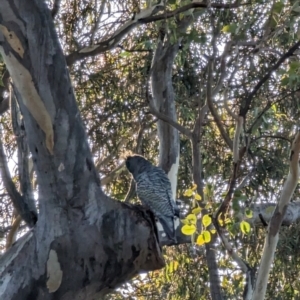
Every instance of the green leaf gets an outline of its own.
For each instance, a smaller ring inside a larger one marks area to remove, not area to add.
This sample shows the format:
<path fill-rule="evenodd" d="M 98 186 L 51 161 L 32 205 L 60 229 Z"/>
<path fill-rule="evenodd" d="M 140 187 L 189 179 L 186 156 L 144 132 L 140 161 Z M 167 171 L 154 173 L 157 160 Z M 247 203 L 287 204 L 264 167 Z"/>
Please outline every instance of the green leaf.
<path fill-rule="evenodd" d="M 192 189 L 188 189 L 184 192 L 184 196 L 189 197 L 191 197 L 193 194 L 193 190 Z"/>
<path fill-rule="evenodd" d="M 233 24 L 235 23 L 227 25 L 226 25 L 223 27 L 221 31 L 225 33 L 235 33 L 237 28 L 237 24 Z"/>
<path fill-rule="evenodd" d="M 234 197 L 239 198 L 242 194 L 240 190 L 238 190 L 234 192 Z"/>
<path fill-rule="evenodd" d="M 121 52 L 119 56 L 122 57 L 126 58 L 127 57 L 131 55 L 131 53 L 126 51 L 122 51 L 124 52 Z"/>
<path fill-rule="evenodd" d="M 289 68 L 288 72 L 289 74 L 294 73 L 299 70 L 300 66 L 300 62 L 296 61 L 292 61 L 291 63 L 290 61 Z"/>
<path fill-rule="evenodd" d="M 288 85 L 289 83 L 289 77 L 286 75 L 284 75 L 281 79 L 281 85 L 284 86 Z"/>
<path fill-rule="evenodd" d="M 200 201 L 202 200 L 201 194 L 200 196 L 198 193 L 195 195 L 195 200 Z"/>
<path fill-rule="evenodd" d="M 280 2 L 276 2 L 273 7 L 273 12 L 278 13 L 276 14 L 280 14 L 282 11 L 284 7 L 284 3 Z"/>
<path fill-rule="evenodd" d="M 239 200 L 238 198 L 234 197 L 232 201 L 232 209 L 236 212 L 240 211 L 240 207 Z"/>

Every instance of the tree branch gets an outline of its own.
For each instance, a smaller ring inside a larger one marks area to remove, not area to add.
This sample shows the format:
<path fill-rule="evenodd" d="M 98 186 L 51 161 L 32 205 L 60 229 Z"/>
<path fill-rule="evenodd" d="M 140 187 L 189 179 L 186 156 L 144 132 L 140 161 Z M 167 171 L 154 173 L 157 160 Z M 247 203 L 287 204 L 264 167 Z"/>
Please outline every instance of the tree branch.
<path fill-rule="evenodd" d="M 174 16 L 194 8 L 205 8 L 209 5 L 206 3 L 198 2 L 194 2 L 189 4 L 175 10 L 163 13 L 156 16 L 157 12 L 164 8 L 160 3 L 149 8 L 147 8 L 136 14 L 116 31 L 111 37 L 106 40 L 96 44 L 82 48 L 81 50 L 74 52 L 70 54 L 66 57 L 68 67 L 77 61 L 87 57 L 95 56 L 99 54 L 115 48 L 119 43 L 125 36 L 127 34 L 140 24 L 144 24 L 149 23 L 156 21 L 163 20 L 174 17 Z M 210 7 L 218 9 L 231 9 L 250 4 L 251 3 L 240 4 L 238 0 L 235 4 L 220 4 L 216 3 L 210 4 Z"/>
<path fill-rule="evenodd" d="M 28 225 L 29 227 L 33 227 L 35 224 L 37 220 L 37 216 L 34 211 L 30 210 L 30 208 L 21 195 L 17 190 L 14 183 L 13 182 L 8 168 L 4 151 L 2 141 L 2 135 L 0 131 L 0 171 L 3 182 L 4 185 L 12 201 L 14 206 L 18 213 L 22 218 Z"/>
<path fill-rule="evenodd" d="M 233 143 L 233 162 L 234 164 L 238 163 L 239 157 L 239 142 L 242 129 L 244 121 L 243 117 L 239 117 L 236 124 L 236 128 Z"/>
<path fill-rule="evenodd" d="M 161 10 L 164 4 L 158 4 L 153 6 L 149 8 L 142 10 L 138 13 L 131 19 L 126 22 L 108 39 L 99 43 L 89 46 L 85 47 L 78 51 L 71 54 L 66 57 L 67 64 L 70 65 L 79 60 L 86 57 L 94 56 L 98 54 L 109 50 L 117 46 L 123 37 L 132 30 L 139 25 L 140 19 L 156 14 L 160 10 Z"/>
<path fill-rule="evenodd" d="M 268 233 L 265 239 L 263 254 L 261 260 L 255 289 L 252 300 L 263 300 L 265 297 L 269 275 L 271 265 L 273 261 L 276 248 L 279 238 L 279 230 L 281 225 L 289 203 L 297 185 L 299 177 L 299 164 L 300 142 L 300 131 L 298 131 L 291 148 L 290 163 L 290 168 L 288 176 L 283 186 L 280 198 L 274 212 L 268 227 Z"/>
<path fill-rule="evenodd" d="M 207 103 L 211 113 L 218 128 L 221 134 L 221 135 L 228 146 L 231 150 L 233 148 L 233 144 L 230 138 L 226 132 L 222 124 L 221 120 L 213 103 L 212 86 L 212 71 L 213 63 L 211 59 L 208 64 L 208 71 L 207 90 Z"/>
<path fill-rule="evenodd" d="M 34 198 L 29 169 L 29 153 L 26 135 L 24 128 L 23 119 L 20 118 L 20 113 L 19 109 L 17 105 L 17 101 L 15 97 L 14 91 L 12 88 L 11 93 L 11 115 L 13 131 L 15 135 L 17 143 L 18 153 L 18 172 L 20 184 L 20 192 L 21 190 L 23 200 L 31 213 L 32 213 L 34 218 L 37 220 L 37 216 L 38 216 Z"/>
<path fill-rule="evenodd" d="M 123 169 L 125 164 L 125 162 L 122 162 L 121 164 L 117 166 L 114 170 L 110 171 L 109 175 L 108 175 L 103 178 L 101 178 L 101 183 L 102 185 L 106 185 L 112 181 Z"/>
<path fill-rule="evenodd" d="M 97 18 L 94 27 L 91 31 L 91 39 L 90 37 L 91 43 L 95 43 L 94 42 L 95 35 L 99 27 L 100 22 L 102 17 L 104 13 L 104 9 L 106 2 L 106 0 L 101 0 L 101 4 L 100 7 L 99 12 L 97 12 Z M 96 8 L 96 12 L 97 10 L 97 5 L 98 1 L 95 1 Z"/>
<path fill-rule="evenodd" d="M 51 11 L 51 15 L 53 19 L 54 19 L 59 11 L 61 3 L 61 0 L 54 0 L 53 6 Z"/>
<path fill-rule="evenodd" d="M 147 128 L 143 125 L 142 125 L 139 130 L 138 134 L 137 141 L 134 152 L 138 154 L 142 154 L 142 145 L 144 130 Z M 131 180 L 129 189 L 124 200 L 124 202 L 129 203 L 131 199 L 135 196 L 136 192 L 136 185 L 134 179 L 132 178 Z"/>
<path fill-rule="evenodd" d="M 11 226 L 11 229 L 7 236 L 6 241 L 6 250 L 8 250 L 16 240 L 17 233 L 22 220 L 21 216 L 19 215 L 17 215 L 14 219 Z"/>
<path fill-rule="evenodd" d="M 5 98 L 1 97 L 0 100 L 1 98 L 0 105 L 0 115 L 4 114 L 9 108 L 9 98 L 7 97 Z"/>
<path fill-rule="evenodd" d="M 238 8 L 242 6 L 246 6 L 252 4 L 249 2 L 241 4 L 240 5 L 240 1 L 236 1 L 235 3 L 231 4 L 212 3 L 204 2 L 194 2 L 190 3 L 172 11 L 167 11 L 159 15 L 146 17 L 140 20 L 140 23 L 148 23 L 165 19 L 171 18 L 181 13 L 183 13 L 191 9 L 200 8 L 206 8 L 208 7 L 218 9 L 229 9 Z"/>
<path fill-rule="evenodd" d="M 293 55 L 295 51 L 299 48 L 300 44 L 300 41 L 299 41 L 293 45 L 285 54 L 283 54 L 276 64 L 270 68 L 266 75 L 259 81 L 253 89 L 252 91 L 243 102 L 241 106 L 239 115 L 245 117 L 250 107 L 252 101 L 254 97 L 263 84 L 269 79 L 274 71 L 278 69 L 287 58 Z"/>
<path fill-rule="evenodd" d="M 252 142 L 254 142 L 260 139 L 265 138 L 280 139 L 284 140 L 290 143 L 291 143 L 291 140 L 288 138 L 284 136 L 278 135 L 262 135 L 258 137 L 253 139 Z"/>
<path fill-rule="evenodd" d="M 0 115 L 4 114 L 9 108 L 9 97 L 3 97 L 4 92 L 9 90 L 9 80 L 10 76 L 8 71 L 6 69 L 2 77 L 2 81 L 4 85 L 4 87 L 1 87 L 0 85 Z"/>
<path fill-rule="evenodd" d="M 166 122 L 167 123 L 172 126 L 176 129 L 181 133 L 187 137 L 190 138 L 192 137 L 192 132 L 188 129 L 176 122 L 169 117 L 162 113 L 160 113 L 149 101 L 150 112 L 159 119 Z"/>
<path fill-rule="evenodd" d="M 243 123 L 243 119 L 244 118 L 240 117 L 237 123 L 236 128 L 233 147 L 233 170 L 231 178 L 230 177 L 229 187 L 224 200 L 217 211 L 215 215 L 215 217 L 217 220 L 221 213 L 223 213 L 223 217 L 225 217 L 225 213 L 227 212 L 229 205 L 231 201 L 238 174 L 239 169 L 242 157 L 243 157 L 246 151 L 246 147 L 242 147 L 239 151 L 238 145 L 239 140 Z"/>
<path fill-rule="evenodd" d="M 252 134 L 253 129 L 258 127 L 261 119 L 264 114 L 265 113 L 270 109 L 272 105 L 278 103 L 282 101 L 285 101 L 287 97 L 291 96 L 298 91 L 293 91 L 291 92 L 284 95 L 284 96 L 277 100 L 272 102 L 270 101 L 268 101 L 266 105 L 263 109 L 258 115 L 249 127 L 248 131 L 247 129 L 247 134 Z"/>
<path fill-rule="evenodd" d="M 227 252 L 240 268 L 243 273 L 246 274 L 246 287 L 244 293 L 248 293 L 246 294 L 248 295 L 246 299 L 250 299 L 248 294 L 252 294 L 253 290 L 253 277 L 252 275 L 253 271 L 250 267 L 238 254 L 233 248 L 232 246 L 225 235 L 222 228 L 220 227 L 217 219 L 213 219 L 213 223 L 223 244 L 223 245 Z"/>
<path fill-rule="evenodd" d="M 230 109 L 228 105 L 227 92 L 225 92 L 226 94 L 224 96 L 224 107 L 227 112 L 233 119 L 237 121 L 238 119 L 238 115 L 237 115 Z"/>

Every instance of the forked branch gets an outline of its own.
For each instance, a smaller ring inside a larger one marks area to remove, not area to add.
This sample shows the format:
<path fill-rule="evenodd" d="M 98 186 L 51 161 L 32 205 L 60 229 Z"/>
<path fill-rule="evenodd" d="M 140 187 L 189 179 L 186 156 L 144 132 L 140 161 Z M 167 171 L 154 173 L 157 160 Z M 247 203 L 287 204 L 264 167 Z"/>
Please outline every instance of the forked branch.
<path fill-rule="evenodd" d="M 279 237 L 279 230 L 281 225 L 289 203 L 297 185 L 299 177 L 299 163 L 300 141 L 300 131 L 298 131 L 291 148 L 290 163 L 290 167 L 288 176 L 283 186 L 280 198 L 269 224 L 268 231 L 265 241 L 263 253 L 260 264 L 256 285 L 253 296 L 252 300 L 263 300 L 265 297 L 269 275 Z"/>

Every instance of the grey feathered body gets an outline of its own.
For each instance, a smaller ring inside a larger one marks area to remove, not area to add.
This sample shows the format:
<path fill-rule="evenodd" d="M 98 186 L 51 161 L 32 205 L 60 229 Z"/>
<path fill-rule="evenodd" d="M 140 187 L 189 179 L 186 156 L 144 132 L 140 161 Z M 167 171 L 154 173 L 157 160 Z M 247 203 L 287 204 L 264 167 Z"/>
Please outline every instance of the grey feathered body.
<path fill-rule="evenodd" d="M 133 160 L 131 156 L 130 164 L 126 164 L 128 169 L 132 173 L 136 183 L 136 188 L 137 194 L 143 205 L 148 207 L 160 221 L 168 237 L 176 242 L 176 238 L 174 224 L 174 218 L 175 216 L 179 217 L 179 211 L 173 199 L 171 184 L 165 172 L 161 168 L 154 166 L 147 160 L 140 156 L 133 156 Z"/>

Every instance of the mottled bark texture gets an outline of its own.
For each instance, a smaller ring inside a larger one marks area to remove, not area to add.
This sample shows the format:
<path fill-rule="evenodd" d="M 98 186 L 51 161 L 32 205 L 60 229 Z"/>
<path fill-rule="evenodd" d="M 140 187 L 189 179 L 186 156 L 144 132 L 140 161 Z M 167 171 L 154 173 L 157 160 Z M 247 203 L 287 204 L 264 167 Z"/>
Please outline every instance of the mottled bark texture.
<path fill-rule="evenodd" d="M 157 110 L 171 118 L 172 120 L 177 121 L 177 116 L 175 104 L 175 97 L 172 82 L 172 70 L 175 58 L 179 48 L 179 42 L 172 44 L 167 41 L 163 44 L 163 36 L 158 41 L 157 46 L 153 60 L 152 67 L 151 81 L 154 104 Z M 179 135 L 178 130 L 162 120 L 158 120 L 157 123 L 159 143 L 159 165 L 168 173 L 173 173 L 169 175 L 172 185 L 173 195 L 176 191 L 176 187 L 179 155 Z"/>
<path fill-rule="evenodd" d="M 95 169 L 84 129 L 75 100 L 65 60 L 55 32 L 50 13 L 42 0 L 0 0 L 0 47 L 1 55 L 13 80 L 13 88 L 23 116 L 28 145 L 32 156 L 39 187 L 39 210 L 38 221 L 35 227 L 15 244 L 0 260 L 0 296 L 1 300 L 28 299 L 97 299 L 140 272 L 162 268 L 164 264 L 153 223 L 153 215 L 142 208 L 126 205 L 109 198 L 102 192 L 98 175 Z"/>

